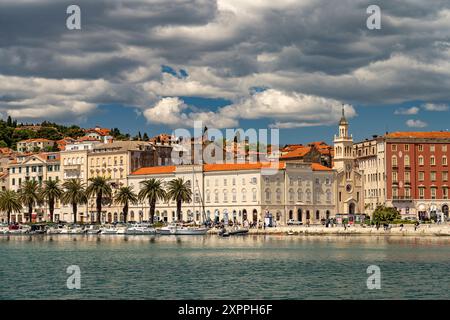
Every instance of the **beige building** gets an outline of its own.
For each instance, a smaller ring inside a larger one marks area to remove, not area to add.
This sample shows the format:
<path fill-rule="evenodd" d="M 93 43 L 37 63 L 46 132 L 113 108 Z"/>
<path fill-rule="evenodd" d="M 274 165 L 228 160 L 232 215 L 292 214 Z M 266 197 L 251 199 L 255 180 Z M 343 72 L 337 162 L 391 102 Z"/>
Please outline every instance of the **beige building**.
<path fill-rule="evenodd" d="M 386 179 L 385 156 L 385 143 L 383 137 L 373 136 L 373 138 L 354 144 L 354 153 L 356 158 L 357 166 L 362 174 L 364 189 L 364 205 L 365 213 L 371 215 L 378 205 L 384 204 L 386 200 Z"/>
<path fill-rule="evenodd" d="M 289 219 L 305 222 L 309 219 L 311 223 L 321 223 L 323 219 L 334 216 L 335 200 L 333 196 L 334 172 L 329 168 L 316 164 L 297 162 L 299 163 L 280 163 L 275 165 L 276 170 L 269 170 L 268 165 L 260 163 L 249 163 L 190 165 L 141 168 L 128 176 L 129 185 L 134 187 L 135 192 L 139 190 L 141 182 L 150 178 L 161 179 L 164 184 L 175 178 L 181 177 L 186 181 L 191 181 L 193 199 L 192 203 L 184 203 L 182 209 L 182 220 L 187 221 L 195 221 L 199 223 L 207 219 L 214 221 L 261 222 L 267 217 L 271 216 L 274 224 L 285 225 Z M 156 204 L 156 216 L 161 220 L 169 222 L 176 221 L 176 203 L 172 201 L 168 202 L 160 201 Z M 130 208 L 129 220 L 140 221 L 149 219 L 149 204 L 145 202 Z M 120 212 L 108 212 L 104 221 L 119 221 L 122 217 Z"/>
<path fill-rule="evenodd" d="M 46 139 L 29 139 L 27 140 L 23 140 L 18 142 L 17 145 L 17 151 L 22 152 L 36 152 L 50 150 L 55 145 L 55 141 Z"/>
<path fill-rule="evenodd" d="M 29 180 L 33 180 L 42 185 L 43 181 L 48 180 L 61 180 L 60 156 L 59 153 L 40 153 L 38 154 L 17 156 L 17 158 L 9 163 L 9 175 L 8 182 L 10 190 L 18 191 L 23 182 Z M 48 219 L 48 208 L 45 206 L 36 207 L 36 220 L 39 221 Z M 24 217 L 23 213 L 19 213 L 17 214 L 13 214 L 11 218 L 14 221 L 22 222 Z M 58 220 L 60 212 L 60 204 L 58 201 L 55 208 L 55 220 Z M 27 211 L 25 207 L 23 211 Z"/>

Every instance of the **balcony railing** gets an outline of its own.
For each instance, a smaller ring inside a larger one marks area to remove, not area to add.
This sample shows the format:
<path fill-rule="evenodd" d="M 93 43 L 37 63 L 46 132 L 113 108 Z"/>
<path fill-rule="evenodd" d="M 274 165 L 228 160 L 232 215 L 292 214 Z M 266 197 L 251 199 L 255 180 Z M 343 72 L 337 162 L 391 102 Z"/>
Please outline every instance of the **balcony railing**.
<path fill-rule="evenodd" d="M 394 201 L 412 201 L 412 197 L 410 196 L 393 196 L 392 199 Z"/>

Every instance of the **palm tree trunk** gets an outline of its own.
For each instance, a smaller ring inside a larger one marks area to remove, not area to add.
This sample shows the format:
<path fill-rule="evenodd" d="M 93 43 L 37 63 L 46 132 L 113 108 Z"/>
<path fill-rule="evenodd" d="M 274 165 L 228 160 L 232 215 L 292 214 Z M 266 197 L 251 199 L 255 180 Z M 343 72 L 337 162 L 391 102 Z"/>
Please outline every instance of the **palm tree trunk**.
<path fill-rule="evenodd" d="M 102 203 L 102 193 L 100 192 L 97 196 L 96 202 L 97 208 L 97 223 L 100 224 L 101 222 Z"/>
<path fill-rule="evenodd" d="M 181 201 L 182 203 L 181 199 L 177 199 L 177 220 L 180 221 L 182 220 L 181 213 Z"/>
<path fill-rule="evenodd" d="M 7 213 L 7 220 L 8 226 L 10 223 L 11 217 L 11 213 L 9 210 Z"/>
<path fill-rule="evenodd" d="M 76 225 L 77 222 L 77 203 L 75 202 L 72 203 L 73 215 L 73 220 Z"/>
<path fill-rule="evenodd" d="M 33 206 L 34 205 L 30 204 L 28 206 L 28 210 L 29 220 L 31 224 L 32 222 L 32 212 Z"/>
<path fill-rule="evenodd" d="M 124 222 L 127 223 L 128 209 L 128 203 L 129 202 L 125 203 L 125 205 L 123 209 L 124 218 Z"/>
<path fill-rule="evenodd" d="M 154 222 L 154 216 L 155 212 L 156 200 L 151 200 L 150 203 L 150 220 L 153 225 Z"/>
<path fill-rule="evenodd" d="M 49 201 L 49 209 L 50 217 L 50 221 L 53 222 L 54 206 L 55 206 L 54 199 L 50 198 Z"/>

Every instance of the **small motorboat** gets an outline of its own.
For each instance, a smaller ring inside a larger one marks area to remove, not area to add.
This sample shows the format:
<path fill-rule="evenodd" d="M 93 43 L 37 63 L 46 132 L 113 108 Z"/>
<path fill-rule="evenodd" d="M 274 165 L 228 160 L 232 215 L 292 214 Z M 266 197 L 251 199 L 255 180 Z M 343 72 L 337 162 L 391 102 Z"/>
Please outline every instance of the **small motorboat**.
<path fill-rule="evenodd" d="M 95 225 L 90 225 L 90 226 L 86 228 L 86 233 L 90 235 L 100 234 L 102 230 L 97 226 Z"/>
<path fill-rule="evenodd" d="M 113 227 L 106 227 L 101 229 L 101 234 L 108 235 L 117 234 L 117 228 Z"/>
<path fill-rule="evenodd" d="M 154 234 L 156 233 L 156 229 L 155 229 L 148 224 L 135 224 L 127 228 L 125 234 L 130 235 L 143 235 Z"/>
<path fill-rule="evenodd" d="M 236 228 L 229 231 L 225 228 L 222 228 L 219 232 L 219 236 L 226 237 L 237 235 L 244 235 L 248 233 L 250 231 L 246 228 Z"/>
<path fill-rule="evenodd" d="M 208 228 L 202 227 L 193 227 L 189 226 L 187 227 L 180 225 L 174 224 L 168 225 L 170 226 L 159 228 L 156 232 L 162 235 L 204 235 L 208 232 Z"/>

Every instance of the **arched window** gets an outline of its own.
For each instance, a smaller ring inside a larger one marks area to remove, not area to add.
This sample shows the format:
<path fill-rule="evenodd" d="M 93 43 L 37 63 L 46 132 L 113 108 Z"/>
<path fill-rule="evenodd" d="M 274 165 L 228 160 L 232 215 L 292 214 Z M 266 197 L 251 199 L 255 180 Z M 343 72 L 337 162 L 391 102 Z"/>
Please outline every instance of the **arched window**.
<path fill-rule="evenodd" d="M 281 200 L 281 189 L 277 188 L 276 191 L 276 199 L 279 203 Z"/>
<path fill-rule="evenodd" d="M 289 189 L 289 201 L 293 202 L 294 200 L 294 191 L 293 189 Z"/>
<path fill-rule="evenodd" d="M 309 202 L 311 201 L 311 192 L 308 188 L 306 191 L 306 201 Z"/>
<path fill-rule="evenodd" d="M 254 187 L 252 190 L 252 201 L 255 202 L 257 201 L 257 191 Z"/>
<path fill-rule="evenodd" d="M 397 166 L 398 165 L 397 160 L 397 156 L 393 155 L 392 158 L 392 166 Z"/>
<path fill-rule="evenodd" d="M 236 189 L 232 189 L 232 202 L 237 202 L 237 194 Z"/>
<path fill-rule="evenodd" d="M 215 195 L 214 202 L 217 203 L 219 202 L 219 193 L 217 189 L 214 191 L 214 197 Z"/>
<path fill-rule="evenodd" d="M 292 220 L 293 220 L 293 211 L 291 210 L 289 210 L 289 219 Z"/>
<path fill-rule="evenodd" d="M 266 201 L 270 202 L 271 200 L 271 192 L 269 188 L 265 189 L 265 195 Z"/>
<path fill-rule="evenodd" d="M 299 201 L 303 201 L 303 193 L 301 189 L 298 189 L 297 192 L 297 200 Z"/>
<path fill-rule="evenodd" d="M 327 202 L 329 202 L 333 199 L 331 199 L 332 195 L 330 190 L 328 189 L 326 192 L 326 196 Z"/>
<path fill-rule="evenodd" d="M 210 190 L 206 190 L 206 202 L 208 202 L 209 204 L 210 200 Z"/>
<path fill-rule="evenodd" d="M 225 188 L 223 191 L 223 201 L 226 202 L 228 201 L 228 196 L 227 191 Z"/>
<path fill-rule="evenodd" d="M 320 218 L 320 212 L 318 209 L 316 212 L 316 220 L 319 220 Z"/>
<path fill-rule="evenodd" d="M 247 192 L 245 188 L 241 190 L 242 194 L 242 201 L 245 202 L 246 202 L 247 195 L 246 194 Z"/>
<path fill-rule="evenodd" d="M 419 165 L 422 165 L 423 167 L 424 163 L 424 158 L 421 154 L 418 158 Z"/>
<path fill-rule="evenodd" d="M 406 166 L 410 166 L 410 159 L 409 155 L 405 155 L 404 160 L 404 165 Z"/>

